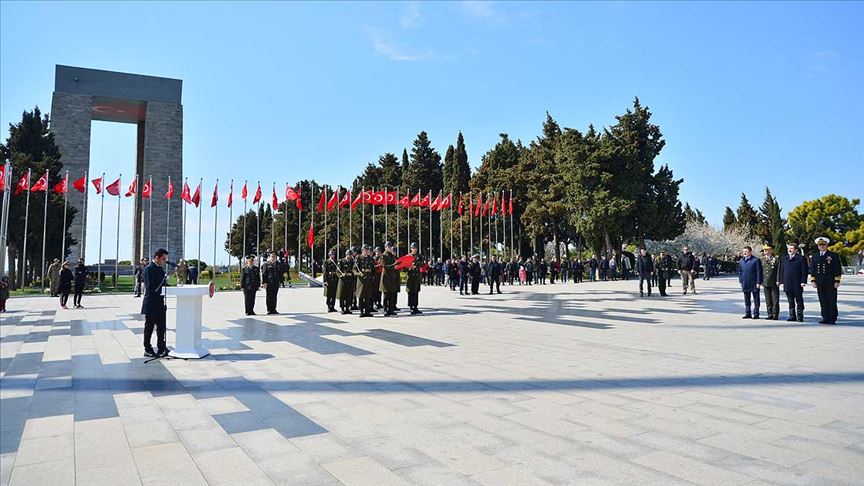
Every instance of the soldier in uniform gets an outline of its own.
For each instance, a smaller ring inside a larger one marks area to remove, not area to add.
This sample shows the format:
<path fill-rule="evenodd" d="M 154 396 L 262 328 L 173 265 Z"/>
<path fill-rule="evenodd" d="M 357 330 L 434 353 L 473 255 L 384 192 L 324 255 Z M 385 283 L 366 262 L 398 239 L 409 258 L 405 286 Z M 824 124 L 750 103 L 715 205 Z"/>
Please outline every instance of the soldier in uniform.
<path fill-rule="evenodd" d="M 425 259 L 417 250 L 417 244 L 412 242 L 410 246 L 410 255 L 414 256 L 414 261 L 406 270 L 407 274 L 406 285 L 406 290 L 408 293 L 408 305 L 411 310 L 411 315 L 423 313 L 418 309 L 419 301 L 419 293 L 423 276 L 421 270 L 425 264 Z"/>
<path fill-rule="evenodd" d="M 669 296 L 666 292 L 668 276 L 673 272 L 673 262 L 671 256 L 669 256 L 665 250 L 661 250 L 660 253 L 655 262 L 655 269 L 657 273 L 657 284 L 660 295 L 664 297 Z"/>
<path fill-rule="evenodd" d="M 342 314 L 352 314 L 351 310 L 352 302 L 354 295 L 354 287 L 355 281 L 353 252 L 349 249 L 345 253 L 345 258 L 339 261 L 337 272 L 339 277 L 339 281 L 337 289 L 337 295 L 339 299 Z"/>
<path fill-rule="evenodd" d="M 254 308 L 256 293 L 260 287 L 261 281 L 260 271 L 258 267 L 254 265 L 255 257 L 251 255 L 246 257 L 246 264 L 241 273 L 241 288 L 244 294 L 245 314 L 248 316 L 255 315 Z"/>
<path fill-rule="evenodd" d="M 180 259 L 176 267 L 175 272 L 176 277 L 177 281 L 177 285 L 180 286 L 187 284 L 189 276 L 188 267 L 184 259 Z"/>
<path fill-rule="evenodd" d="M 381 247 L 377 246 L 374 250 L 375 276 L 376 283 L 373 287 L 373 304 L 376 311 L 383 308 L 382 301 L 383 293 L 380 289 L 380 279 L 379 275 L 383 273 L 381 260 L 383 252 Z"/>
<path fill-rule="evenodd" d="M 362 253 L 354 262 L 354 272 L 357 277 L 356 293 L 358 298 L 360 310 L 360 317 L 372 317 L 373 301 L 375 291 L 378 287 L 376 283 L 375 260 L 371 253 L 371 246 L 365 243 L 362 247 Z"/>
<path fill-rule="evenodd" d="M 50 293 L 51 297 L 57 297 L 60 283 L 60 275 L 62 268 L 62 266 L 59 258 L 55 258 L 49 266 L 47 270 L 47 278 L 49 281 L 49 285 Z"/>
<path fill-rule="evenodd" d="M 357 279 L 355 274 L 355 278 L 352 283 L 352 295 L 351 297 L 352 301 L 351 306 L 351 310 L 359 310 L 357 294 L 356 292 L 358 283 Z M 351 247 L 352 259 L 355 260 L 361 255 L 360 247 Z"/>
<path fill-rule="evenodd" d="M 763 284 L 768 320 L 777 320 L 779 316 L 779 287 L 778 282 L 779 274 L 780 258 L 774 254 L 774 246 L 766 243 L 763 247 L 762 268 L 763 266 Z M 706 275 L 711 268 L 706 264 Z"/>
<path fill-rule="evenodd" d="M 789 316 L 786 321 L 794 321 L 803 322 L 803 313 L 804 309 L 803 290 L 807 283 L 808 269 L 807 260 L 799 253 L 799 249 L 797 243 L 789 243 L 787 246 L 787 253 L 780 262 L 779 277 L 779 285 L 784 291 L 786 295 L 789 308 Z"/>
<path fill-rule="evenodd" d="M 335 305 L 338 283 L 339 285 L 338 264 L 336 250 L 331 249 L 329 252 L 329 259 L 324 262 L 322 279 L 324 283 L 324 292 L 326 299 L 326 303 L 328 312 L 336 312 Z"/>
<path fill-rule="evenodd" d="M 380 258 L 382 270 L 380 278 L 379 291 L 384 293 L 384 316 L 392 316 L 396 315 L 396 303 L 397 297 L 401 284 L 401 280 L 399 271 L 395 269 L 397 258 L 393 249 L 393 243 L 389 241 L 385 243 L 385 251 Z"/>
<path fill-rule="evenodd" d="M 262 272 L 262 282 L 266 292 L 267 315 L 275 315 L 279 313 L 276 308 L 278 291 L 281 285 L 282 277 L 282 269 L 277 259 L 277 253 L 271 252 L 268 261 L 263 265 Z"/>
<path fill-rule="evenodd" d="M 829 238 L 821 237 L 815 240 L 818 251 L 811 256 L 810 269 L 810 276 L 813 287 L 817 289 L 820 305 L 822 319 L 818 322 L 822 324 L 835 324 L 838 317 L 837 300 L 837 290 L 840 285 L 842 270 L 839 254 L 828 250 Z"/>

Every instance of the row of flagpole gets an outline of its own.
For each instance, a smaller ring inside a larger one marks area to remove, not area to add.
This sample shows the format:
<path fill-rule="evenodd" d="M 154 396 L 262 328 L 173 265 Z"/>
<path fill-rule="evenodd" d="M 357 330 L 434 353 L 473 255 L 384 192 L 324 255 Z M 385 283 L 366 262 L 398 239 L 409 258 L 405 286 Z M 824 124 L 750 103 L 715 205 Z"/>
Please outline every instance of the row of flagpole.
<path fill-rule="evenodd" d="M 352 202 L 352 191 L 338 187 L 328 195 L 328 186 L 323 186 L 317 207 L 313 204 L 307 242 L 311 252 L 310 262 L 314 262 L 315 211 L 324 212 L 324 244 L 325 258 L 328 251 L 327 217 L 329 212 L 350 205 L 349 218 L 349 247 L 353 245 L 354 228 L 353 213 L 357 205 L 362 204 L 361 225 L 361 242 L 366 243 L 365 204 L 372 205 L 372 243 L 378 237 L 375 225 L 375 205 L 385 205 L 384 240 L 389 233 L 389 205 L 396 205 L 396 246 L 400 245 L 400 208 L 406 210 L 407 243 L 411 241 L 411 207 L 417 207 L 417 240 L 422 253 L 423 237 L 419 232 L 423 208 L 429 209 L 429 238 L 427 243 L 430 259 L 433 255 L 433 212 L 439 212 L 439 258 L 444 254 L 444 209 L 449 209 L 450 247 L 451 256 L 455 253 L 453 219 L 453 194 L 444 195 L 442 190 L 433 202 L 431 189 L 425 196 L 420 190 L 410 198 L 411 192 L 401 197 L 399 189 L 393 191 L 362 188 Z M 493 254 L 492 218 L 498 211 L 499 194 L 501 217 L 510 215 L 510 254 L 515 254 L 514 243 L 513 197 L 510 189 L 509 205 L 505 206 L 504 190 L 488 195 L 484 204 L 482 193 L 473 204 L 473 194 L 468 194 L 470 252 L 474 252 L 474 219 L 479 217 L 480 242 L 483 242 L 483 218 L 487 219 L 488 254 Z M 121 216 L 120 197 L 121 174 L 114 183 L 103 187 L 105 174 L 91 181 L 100 197 L 100 227 L 97 272 L 101 276 L 105 192 L 118 198 L 118 217 L 115 251 L 115 276 L 119 271 L 119 232 Z M 26 246 L 30 192 L 45 191 L 45 210 L 43 221 L 42 275 L 45 274 L 48 187 L 47 172 L 30 188 L 31 170 L 17 183 L 15 195 L 26 191 L 24 246 L 21 259 L 26 261 Z M 284 239 L 284 249 L 288 249 L 287 213 L 289 201 L 295 201 L 297 212 L 298 235 L 296 263 L 298 270 L 302 259 L 302 205 L 299 191 L 286 184 Z M 199 209 L 197 258 L 201 261 L 202 207 L 201 200 L 202 178 L 193 196 L 186 178 L 180 199 Z M 7 244 L 9 194 L 11 190 L 11 167 L 6 163 L 0 181 L 3 188 L 3 223 L 0 228 L 2 246 Z M 142 197 L 149 200 L 148 221 L 147 256 L 152 253 L 152 176 L 143 184 Z M 213 261 L 214 275 L 218 249 L 218 179 L 215 184 L 211 204 L 214 209 Z M 459 255 L 464 254 L 464 193 L 460 193 L 458 202 L 459 226 Z M 62 180 L 54 186 L 53 192 L 64 194 L 64 229 L 68 204 L 68 170 Z M 165 197 L 168 201 L 166 236 L 166 247 L 170 237 L 170 207 L 175 187 L 169 177 Z M 244 201 L 242 252 L 246 255 L 247 180 L 240 195 Z M 495 219 L 494 247 L 498 250 L 498 219 L 502 219 L 503 245 L 507 247 L 506 230 L 507 217 Z M 84 195 L 84 212 L 87 204 L 87 173 L 72 186 Z M 229 235 L 233 226 L 233 179 L 228 193 L 229 223 Z M 335 247 L 338 253 L 341 241 L 341 211 L 337 211 Z M 144 213 L 140 210 L 140 236 L 139 243 L 140 253 L 144 252 Z M 258 216 L 262 214 L 262 194 L 259 180 L 253 203 L 258 205 Z M 124 196 L 128 197 L 136 194 L 139 177 L 137 173 Z M 256 217 L 256 252 L 260 261 L 260 218 Z M 280 207 L 273 183 L 273 218 Z M 61 255 L 65 258 L 66 244 L 64 230 L 61 245 Z M 184 204 L 183 241 L 185 247 L 186 217 Z M 275 248 L 275 234 L 271 228 L 271 249 Z M 79 246 L 79 258 L 83 243 L 85 227 L 82 223 L 82 242 Z M 25 271 L 20 279 L 23 286 Z M 314 189 L 310 200 L 315 198 Z"/>

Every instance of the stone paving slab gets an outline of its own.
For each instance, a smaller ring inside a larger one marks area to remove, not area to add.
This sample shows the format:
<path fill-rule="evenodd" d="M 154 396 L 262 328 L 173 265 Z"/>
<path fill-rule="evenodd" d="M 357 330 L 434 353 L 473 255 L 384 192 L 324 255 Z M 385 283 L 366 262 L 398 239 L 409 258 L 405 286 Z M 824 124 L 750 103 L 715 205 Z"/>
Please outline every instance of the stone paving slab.
<path fill-rule="evenodd" d="M 698 295 L 682 296 L 673 284 L 669 298 L 639 298 L 636 281 L 504 287 L 504 295 L 463 297 L 442 287 L 422 288 L 420 316 L 359 318 L 325 313 L 320 290 L 296 288 L 279 291 L 280 316 L 243 316 L 241 294 L 226 291 L 204 301 L 204 342 L 214 355 L 198 361 L 162 360 L 144 364 L 140 342 L 143 329 L 139 300 L 126 295 L 86 296 L 83 310 L 59 310 L 57 299 L 21 298 L 8 301 L 10 312 L 0 315 L 0 485 L 69 484 L 280 484 L 301 485 L 466 484 L 470 485 L 589 484 L 859 484 L 864 476 L 864 279 L 845 278 L 840 290 L 840 326 L 819 326 L 815 291 L 806 290 L 806 323 L 742 320 L 742 297 L 733 278 L 697 281 Z M 174 341 L 173 324 L 169 322 L 169 346 Z M 263 292 L 256 307 L 265 308 Z"/>

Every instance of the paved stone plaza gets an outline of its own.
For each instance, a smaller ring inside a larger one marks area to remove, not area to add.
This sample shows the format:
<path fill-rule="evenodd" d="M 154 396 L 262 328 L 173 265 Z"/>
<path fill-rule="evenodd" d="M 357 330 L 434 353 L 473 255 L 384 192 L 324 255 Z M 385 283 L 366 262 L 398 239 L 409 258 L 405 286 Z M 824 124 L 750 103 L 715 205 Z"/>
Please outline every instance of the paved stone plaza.
<path fill-rule="evenodd" d="M 699 296 L 682 296 L 675 280 L 671 298 L 638 299 L 635 281 L 504 288 L 504 295 L 465 298 L 439 287 L 421 291 L 422 316 L 360 318 L 324 313 L 320 289 L 286 289 L 280 292 L 279 316 L 243 317 L 241 293 L 222 293 L 205 303 L 204 344 L 214 355 L 201 361 L 160 360 L 146 365 L 142 359 L 140 301 L 129 296 L 84 297 L 85 310 L 59 310 L 56 298 L 12 299 L 0 327 L 0 405 L 2 428 L 0 481 L 3 485 L 138 484 L 442 485 L 447 484 L 521 485 L 540 484 L 861 484 L 864 477 L 864 281 L 848 276 L 840 290 L 840 326 L 819 326 L 815 291 L 807 288 L 806 324 L 742 320 L 741 296 L 734 278 L 697 281 Z M 264 313 L 263 292 L 256 307 Z"/>

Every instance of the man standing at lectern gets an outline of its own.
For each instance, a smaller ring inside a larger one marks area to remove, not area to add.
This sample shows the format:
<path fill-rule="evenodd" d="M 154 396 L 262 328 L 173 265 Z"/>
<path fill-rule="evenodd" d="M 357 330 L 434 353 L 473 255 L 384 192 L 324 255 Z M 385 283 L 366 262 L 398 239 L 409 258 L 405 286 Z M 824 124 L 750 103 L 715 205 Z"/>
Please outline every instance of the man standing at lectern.
<path fill-rule="evenodd" d="M 166 274 L 163 268 L 167 260 L 168 251 L 160 247 L 155 253 L 152 260 L 143 270 L 143 278 L 144 294 L 141 313 L 145 315 L 144 342 L 144 357 L 153 358 L 167 356 L 168 352 L 166 341 L 166 308 L 164 298 L 162 294 L 162 287 L 166 285 Z M 151 337 L 155 326 L 157 335 L 157 351 L 153 351 L 151 344 Z"/>

